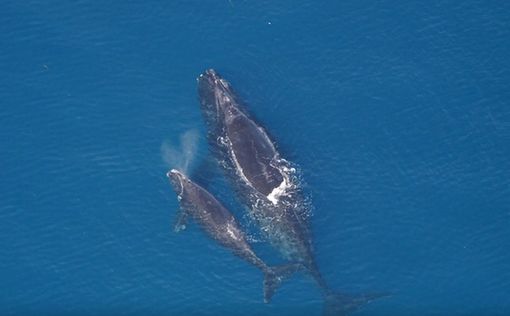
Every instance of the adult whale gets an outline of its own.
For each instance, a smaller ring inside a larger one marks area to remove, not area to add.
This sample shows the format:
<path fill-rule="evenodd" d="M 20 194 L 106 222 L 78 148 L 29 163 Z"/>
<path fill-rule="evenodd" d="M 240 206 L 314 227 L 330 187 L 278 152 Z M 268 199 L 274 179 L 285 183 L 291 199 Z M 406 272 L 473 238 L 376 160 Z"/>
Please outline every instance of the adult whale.
<path fill-rule="evenodd" d="M 203 115 L 208 127 L 208 139 L 214 151 L 244 203 L 248 206 L 250 213 L 274 247 L 287 259 L 303 264 L 320 288 L 325 298 L 325 314 L 334 315 L 345 314 L 376 298 L 384 295 L 380 294 L 353 295 L 334 293 L 321 275 L 314 258 L 308 215 L 307 205 L 301 191 L 296 170 L 289 162 L 282 158 L 265 130 L 250 117 L 228 82 L 212 69 L 208 69 L 198 77 L 198 91 Z"/>
<path fill-rule="evenodd" d="M 177 194 L 181 210 L 175 226 L 176 232 L 184 229 L 188 216 L 193 217 L 211 237 L 223 246 L 229 249 L 235 254 L 258 268 L 264 273 L 264 302 L 268 303 L 273 295 L 275 290 L 280 284 L 283 279 L 302 268 L 302 264 L 291 264 L 274 267 L 270 267 L 256 255 L 246 240 L 245 234 L 232 214 L 213 196 L 206 190 L 191 180 L 178 170 L 172 168 L 167 174 L 174 189 Z"/>

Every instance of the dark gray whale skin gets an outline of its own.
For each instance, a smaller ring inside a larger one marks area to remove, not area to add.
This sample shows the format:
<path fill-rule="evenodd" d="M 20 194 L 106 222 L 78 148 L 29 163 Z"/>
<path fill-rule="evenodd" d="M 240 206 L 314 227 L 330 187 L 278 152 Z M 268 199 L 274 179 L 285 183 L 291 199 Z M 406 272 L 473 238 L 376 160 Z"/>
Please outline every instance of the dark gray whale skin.
<path fill-rule="evenodd" d="M 240 103 L 227 82 L 212 69 L 207 71 L 198 78 L 198 85 L 200 101 L 206 116 L 206 120 L 214 130 L 210 134 L 216 141 L 218 137 L 228 138 L 231 153 L 242 168 L 244 175 L 255 190 L 266 196 L 270 194 L 284 179 L 274 160 L 278 155 L 273 144 L 268 138 L 266 133 L 240 109 Z"/>
<path fill-rule="evenodd" d="M 357 295 L 341 294 L 333 292 L 320 273 L 314 258 L 307 208 L 291 164 L 282 158 L 265 130 L 251 118 L 229 83 L 214 70 L 208 69 L 198 77 L 198 91 L 201 108 L 208 130 L 208 138 L 212 149 L 241 199 L 248 207 L 252 216 L 271 243 L 285 258 L 303 265 L 316 282 L 324 295 L 326 304 L 324 313 L 330 315 L 345 315 L 366 303 L 385 294 L 371 294 Z"/>
<path fill-rule="evenodd" d="M 184 229 L 188 216 L 191 216 L 206 231 L 209 236 L 215 240 L 221 245 L 229 249 L 236 255 L 260 269 L 264 274 L 264 302 L 269 302 L 275 290 L 280 284 L 283 279 L 300 270 L 303 266 L 299 264 L 292 264 L 275 267 L 270 267 L 256 255 L 246 240 L 245 235 L 240 226 L 232 214 L 211 194 L 206 190 L 188 178 L 178 170 L 172 169 L 167 174 L 174 189 L 177 194 L 181 209 L 181 213 L 178 218 L 175 227 L 176 232 Z"/>

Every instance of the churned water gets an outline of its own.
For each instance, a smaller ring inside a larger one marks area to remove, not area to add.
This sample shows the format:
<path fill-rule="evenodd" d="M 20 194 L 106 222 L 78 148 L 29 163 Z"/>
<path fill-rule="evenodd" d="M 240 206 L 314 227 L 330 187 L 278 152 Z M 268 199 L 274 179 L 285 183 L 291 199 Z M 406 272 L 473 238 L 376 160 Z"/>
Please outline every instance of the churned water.
<path fill-rule="evenodd" d="M 272 265 L 283 262 L 247 219 L 208 152 L 196 91 L 196 77 L 207 68 L 214 68 L 233 84 L 250 111 L 275 139 L 283 156 L 299 165 L 314 207 L 311 221 L 317 261 L 324 276 L 333 287 L 347 292 L 384 291 L 394 295 L 367 305 L 356 315 L 510 315 L 510 6 L 508 2 L 380 1 L 271 1 L 110 1 L 2 1 L 0 20 L 0 315 L 321 315 L 322 301 L 319 290 L 307 276 L 299 275 L 286 282 L 267 306 L 262 300 L 262 275 L 259 271 L 215 244 L 195 224 L 177 235 L 171 231 L 178 203 L 165 175 L 171 164 L 185 161 L 197 181 L 204 183 L 235 213 L 248 232 L 257 253 Z M 173 157 L 188 150 L 189 156 Z"/>

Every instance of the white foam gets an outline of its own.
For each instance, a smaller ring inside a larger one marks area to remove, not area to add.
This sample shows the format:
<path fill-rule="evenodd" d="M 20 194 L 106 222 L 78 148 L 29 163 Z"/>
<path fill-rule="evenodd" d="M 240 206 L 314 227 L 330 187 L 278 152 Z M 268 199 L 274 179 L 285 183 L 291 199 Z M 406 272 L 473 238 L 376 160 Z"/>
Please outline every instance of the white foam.
<path fill-rule="evenodd" d="M 288 180 L 284 178 L 284 179 L 279 186 L 273 189 L 271 193 L 267 196 L 267 199 L 270 201 L 275 205 L 277 204 L 280 197 L 285 194 L 287 190 L 290 186 L 287 181 Z"/>

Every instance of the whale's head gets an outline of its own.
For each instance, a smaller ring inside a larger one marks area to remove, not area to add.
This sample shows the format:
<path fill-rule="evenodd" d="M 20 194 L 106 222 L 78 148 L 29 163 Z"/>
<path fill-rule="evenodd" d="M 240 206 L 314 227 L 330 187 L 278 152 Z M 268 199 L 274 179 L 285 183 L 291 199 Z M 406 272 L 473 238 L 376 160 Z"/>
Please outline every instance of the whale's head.
<path fill-rule="evenodd" d="M 167 178 L 168 177 L 175 191 L 178 195 L 178 196 L 182 196 L 183 193 L 187 183 L 189 181 L 185 175 L 179 171 L 175 169 L 171 169 L 167 174 Z"/>
<path fill-rule="evenodd" d="M 213 69 L 208 69 L 197 78 L 198 84 L 198 93 L 202 110 L 209 124 L 220 125 L 230 116 L 237 111 L 237 103 L 235 95 L 228 82 L 224 79 Z"/>
<path fill-rule="evenodd" d="M 222 79 L 217 72 L 213 69 L 209 69 L 202 73 L 201 73 L 197 79 L 198 87 L 198 92 L 201 104 L 204 105 L 204 103 L 210 106 L 216 102 L 216 95 L 221 89 L 221 81 Z"/>

